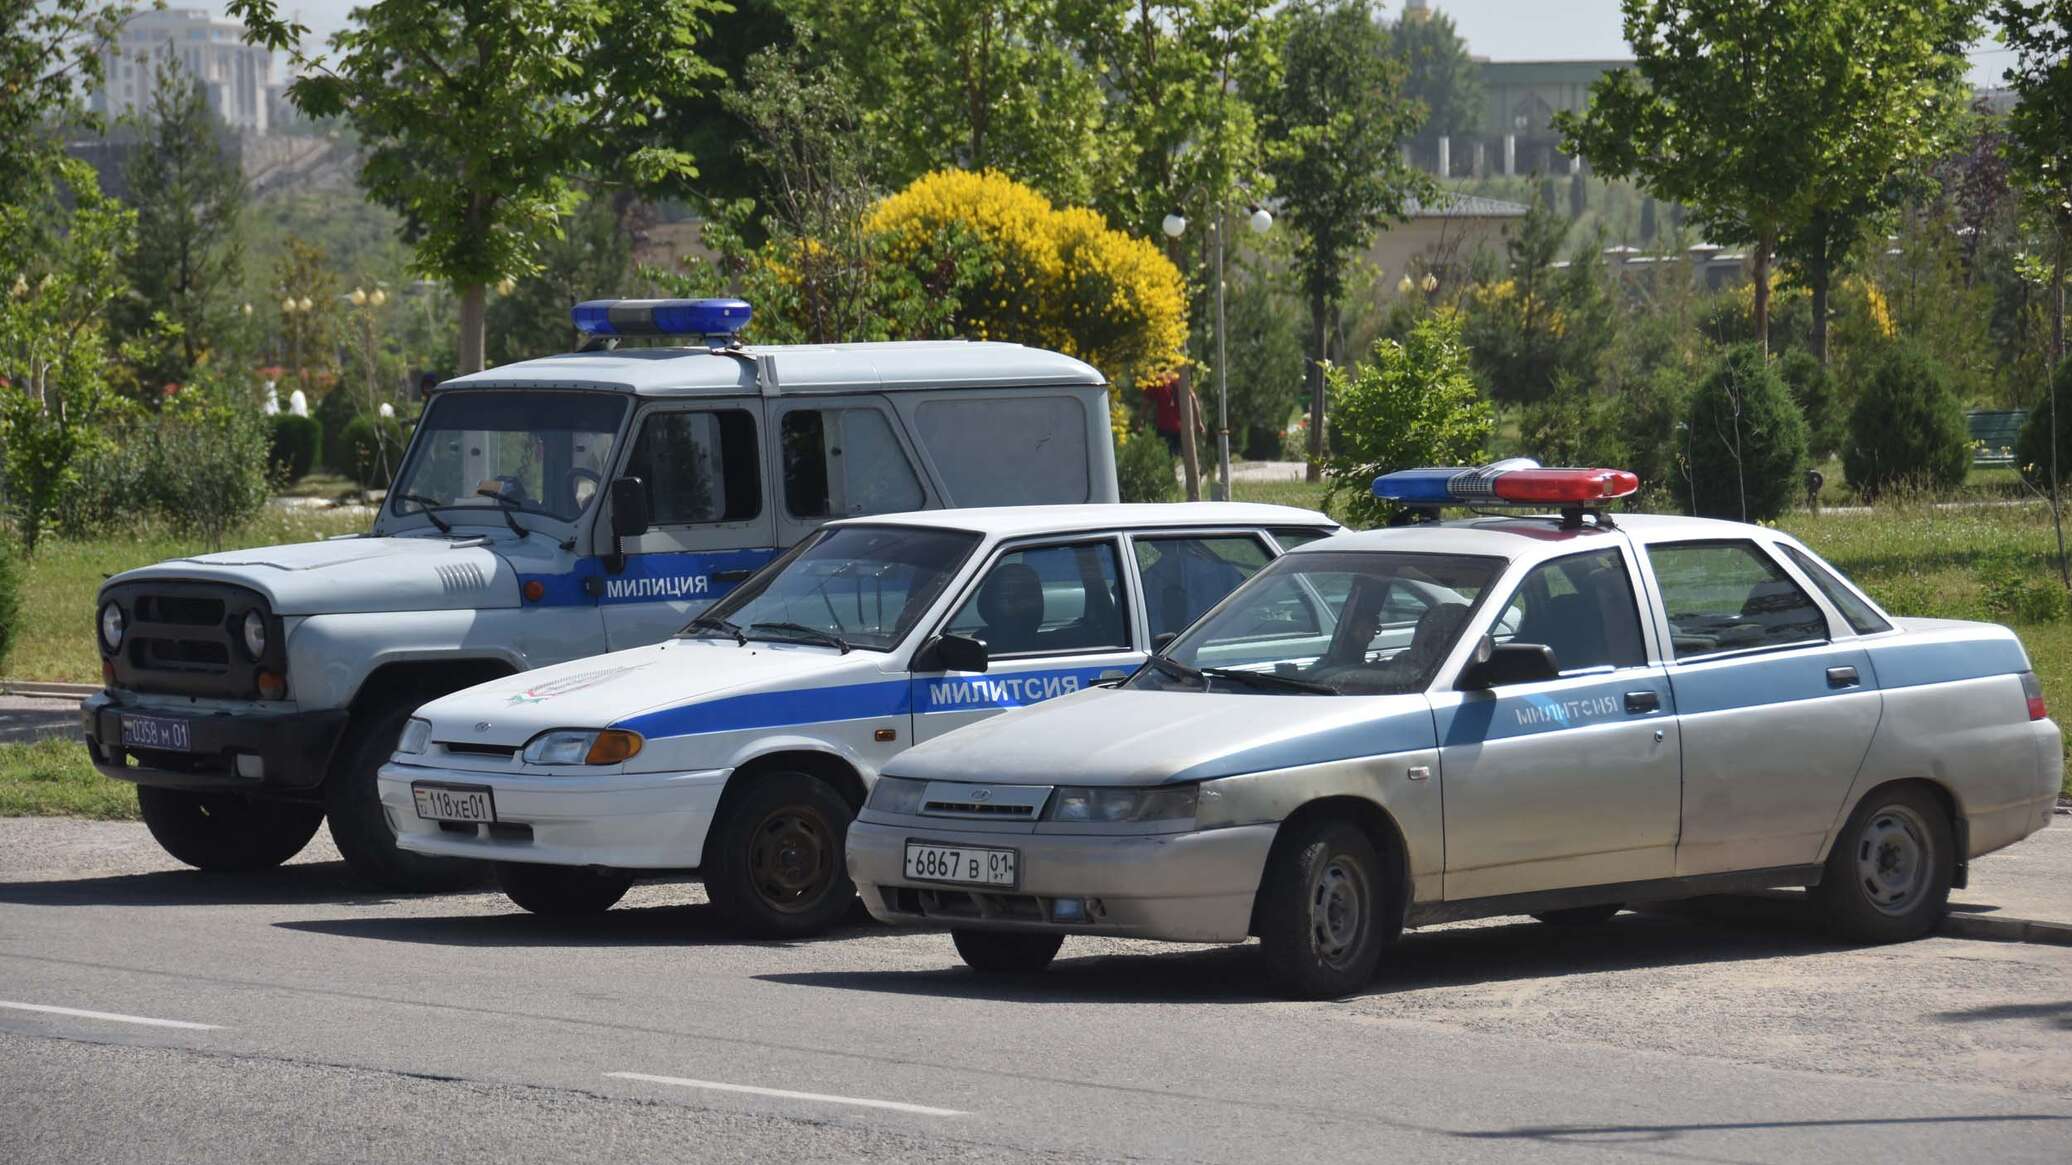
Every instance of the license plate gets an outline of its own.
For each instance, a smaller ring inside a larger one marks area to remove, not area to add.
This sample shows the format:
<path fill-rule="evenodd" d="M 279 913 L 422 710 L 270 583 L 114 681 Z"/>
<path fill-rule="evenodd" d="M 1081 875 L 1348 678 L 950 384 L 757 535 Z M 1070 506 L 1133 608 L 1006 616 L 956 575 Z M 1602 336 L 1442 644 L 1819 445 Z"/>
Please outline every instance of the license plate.
<path fill-rule="evenodd" d="M 905 849 L 905 876 L 908 880 L 950 882 L 979 885 L 1014 887 L 1018 884 L 1018 851 L 1010 850 L 961 847 L 909 842 Z"/>
<path fill-rule="evenodd" d="M 421 819 L 469 823 L 496 822 L 492 790 L 486 787 L 414 784 L 412 789 L 416 812 Z"/>
<path fill-rule="evenodd" d="M 121 717 L 121 743 L 123 747 L 182 752 L 192 751 L 190 724 L 186 719 L 126 715 Z"/>

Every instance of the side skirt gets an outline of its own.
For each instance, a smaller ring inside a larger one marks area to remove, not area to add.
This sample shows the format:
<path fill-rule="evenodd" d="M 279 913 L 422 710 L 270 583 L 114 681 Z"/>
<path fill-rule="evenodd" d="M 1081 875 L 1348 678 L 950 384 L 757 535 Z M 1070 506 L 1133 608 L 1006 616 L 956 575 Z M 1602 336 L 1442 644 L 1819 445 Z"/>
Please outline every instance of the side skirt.
<path fill-rule="evenodd" d="M 1576 907 L 1678 899 L 1718 894 L 1746 893 L 1778 888 L 1806 888 L 1818 885 L 1824 869 L 1819 863 L 1754 870 L 1589 886 L 1460 900 L 1416 904 L 1409 910 L 1406 925 L 1411 927 L 1497 916 L 1526 915 Z"/>

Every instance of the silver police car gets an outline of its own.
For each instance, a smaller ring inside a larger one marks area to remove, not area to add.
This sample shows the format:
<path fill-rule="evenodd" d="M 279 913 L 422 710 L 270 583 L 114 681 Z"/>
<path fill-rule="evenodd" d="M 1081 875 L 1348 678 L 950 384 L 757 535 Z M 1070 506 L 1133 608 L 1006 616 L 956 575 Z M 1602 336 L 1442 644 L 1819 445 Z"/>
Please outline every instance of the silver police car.
<path fill-rule="evenodd" d="M 922 744 L 889 763 L 847 836 L 848 869 L 872 915 L 891 923 L 947 925 L 965 962 L 983 971 L 1034 971 L 1048 964 L 1068 933 L 1227 943 L 1258 937 L 1271 979 L 1290 996 L 1330 998 L 1362 987 L 1404 926 L 1521 913 L 1559 924 L 1601 922 L 1629 903 L 1782 887 L 1810 887 L 1842 935 L 1872 943 L 1916 938 L 1933 927 L 1969 861 L 2047 825 L 2062 778 L 2062 744 L 2019 640 L 1998 625 L 1890 616 L 1804 545 L 1775 530 L 1708 519 L 1587 514 L 1577 504 L 1558 516 L 1483 517 L 1341 535 L 1302 546 L 1262 570 L 1124 682 L 1043 703 Z M 1558 469 L 1509 493 L 1547 491 L 1566 504 L 1620 484 L 1563 485 Z M 1450 489 L 1501 499 L 1502 468 Z"/>

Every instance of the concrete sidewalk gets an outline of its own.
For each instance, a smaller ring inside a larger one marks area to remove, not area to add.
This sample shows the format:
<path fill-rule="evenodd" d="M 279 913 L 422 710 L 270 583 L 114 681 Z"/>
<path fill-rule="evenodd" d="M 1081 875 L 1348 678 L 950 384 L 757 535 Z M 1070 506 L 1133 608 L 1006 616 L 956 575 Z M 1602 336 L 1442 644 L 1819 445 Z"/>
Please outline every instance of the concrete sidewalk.
<path fill-rule="evenodd" d="M 2048 828 L 2008 848 L 1972 862 L 1969 887 L 1954 892 L 1942 932 L 1963 937 L 2017 941 L 2048 941 L 2072 946 L 2072 817 L 2060 812 Z M 2019 928 L 2014 920 L 2040 925 Z"/>

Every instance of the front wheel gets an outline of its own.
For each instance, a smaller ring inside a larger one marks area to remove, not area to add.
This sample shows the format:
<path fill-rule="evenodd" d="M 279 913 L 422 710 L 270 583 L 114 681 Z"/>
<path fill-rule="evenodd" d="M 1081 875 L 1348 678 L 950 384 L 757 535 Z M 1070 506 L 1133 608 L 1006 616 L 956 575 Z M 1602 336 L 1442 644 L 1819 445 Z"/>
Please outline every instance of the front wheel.
<path fill-rule="evenodd" d="M 633 876 L 625 872 L 591 867 L 556 866 L 532 863 L 496 862 L 493 867 L 497 885 L 514 903 L 530 913 L 550 917 L 582 917 L 603 913 L 618 902 L 633 884 Z"/>
<path fill-rule="evenodd" d="M 323 820 L 324 810 L 318 805 L 253 799 L 236 793 L 202 793 L 140 785 L 137 792 L 141 816 L 154 838 L 173 857 L 186 864 L 207 871 L 248 872 L 277 867 L 303 849 Z"/>
<path fill-rule="evenodd" d="M 1889 944 L 1921 937 L 1933 930 L 1946 908 L 1955 866 L 1954 830 L 1946 812 L 1935 796 L 1917 786 L 1902 786 L 1872 794 L 1851 815 L 1828 857 L 1821 882 L 1814 893 L 1834 930 L 1852 941 Z"/>
<path fill-rule="evenodd" d="M 392 756 L 406 721 L 420 700 L 406 698 L 353 717 L 346 749 L 334 764 L 324 787 L 325 809 L 334 843 L 354 873 L 390 890 L 406 892 L 434 892 L 479 886 L 486 873 L 484 863 L 461 859 L 431 857 L 402 850 L 378 795 L 378 768 Z"/>
<path fill-rule="evenodd" d="M 1340 997 L 1362 988 L 1371 980 L 1393 931 L 1385 925 L 1387 903 L 1393 900 L 1391 875 L 1385 872 L 1377 849 L 1362 831 L 1347 823 L 1316 819 L 1300 825 L 1276 847 L 1262 879 L 1258 908 L 1258 929 L 1269 978 L 1287 996 L 1308 999 Z"/>
<path fill-rule="evenodd" d="M 712 904 L 735 928 L 752 935 L 771 938 L 799 938 L 823 932 L 841 919 L 855 900 L 856 890 L 846 871 L 844 840 L 855 811 L 833 787 L 813 776 L 793 770 L 736 776 L 747 783 L 716 825 L 706 853 L 705 886 Z"/>
<path fill-rule="evenodd" d="M 1064 936 L 1054 933 L 994 931 L 952 929 L 952 940 L 960 956 L 968 966 L 977 971 L 998 974 L 1032 974 L 1044 970 L 1053 960 L 1061 948 Z"/>

